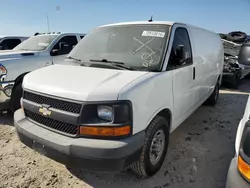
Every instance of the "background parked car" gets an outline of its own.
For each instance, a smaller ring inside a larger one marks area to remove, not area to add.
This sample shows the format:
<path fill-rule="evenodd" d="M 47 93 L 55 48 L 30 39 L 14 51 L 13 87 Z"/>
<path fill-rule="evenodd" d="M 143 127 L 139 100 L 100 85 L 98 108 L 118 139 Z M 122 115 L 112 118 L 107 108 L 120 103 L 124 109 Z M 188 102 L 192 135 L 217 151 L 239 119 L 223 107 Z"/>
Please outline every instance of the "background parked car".
<path fill-rule="evenodd" d="M 25 40 L 29 38 L 30 37 L 18 36 L 6 36 L 4 37 L 0 37 L 0 50 L 11 50 L 21 43 Z"/>
<path fill-rule="evenodd" d="M 72 50 L 85 35 L 81 33 L 46 33 L 33 36 L 23 42 L 14 48 L 13 50 L 0 53 L 0 111 L 5 110 L 10 108 L 13 111 L 20 107 L 20 100 L 21 96 L 20 93 L 22 82 L 23 77 L 29 72 L 42 67 L 54 64 L 63 63 L 67 64 L 73 62 L 65 62 L 63 61 L 66 57 L 68 53 Z"/>

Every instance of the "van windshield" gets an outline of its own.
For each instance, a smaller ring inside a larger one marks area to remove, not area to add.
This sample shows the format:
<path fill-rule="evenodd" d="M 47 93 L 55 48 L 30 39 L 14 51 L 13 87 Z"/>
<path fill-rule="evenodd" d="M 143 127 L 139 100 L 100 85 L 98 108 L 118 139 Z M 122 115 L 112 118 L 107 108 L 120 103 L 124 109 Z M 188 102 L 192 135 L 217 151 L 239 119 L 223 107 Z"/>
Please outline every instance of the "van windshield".
<path fill-rule="evenodd" d="M 116 62 L 121 62 L 125 65 L 135 70 L 160 70 L 162 62 L 165 46 L 166 46 L 169 33 L 170 26 L 166 25 L 146 24 L 142 25 L 132 25 L 114 26 L 100 27 L 93 30 L 83 38 L 79 44 L 75 47 L 69 55 L 71 57 L 79 60 L 83 63 L 89 63 L 90 65 L 95 62 L 90 60 L 106 60 Z"/>
<path fill-rule="evenodd" d="M 46 49 L 50 44 L 58 35 L 36 35 L 38 36 L 33 36 L 21 43 L 12 50 L 25 50 L 38 51 L 42 51 Z"/>

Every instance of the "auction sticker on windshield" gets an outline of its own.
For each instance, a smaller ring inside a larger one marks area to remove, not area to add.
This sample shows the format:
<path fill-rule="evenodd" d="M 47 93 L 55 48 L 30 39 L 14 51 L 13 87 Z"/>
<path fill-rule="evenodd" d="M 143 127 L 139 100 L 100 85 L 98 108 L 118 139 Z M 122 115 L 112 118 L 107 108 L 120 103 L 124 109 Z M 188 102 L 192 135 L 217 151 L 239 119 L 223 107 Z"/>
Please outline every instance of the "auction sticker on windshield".
<path fill-rule="evenodd" d="M 165 32 L 150 31 L 143 31 L 142 36 L 148 36 L 155 37 L 159 37 L 164 38 L 165 34 Z"/>
<path fill-rule="evenodd" d="M 48 43 L 40 42 L 39 41 L 38 46 L 48 46 L 50 44 Z"/>

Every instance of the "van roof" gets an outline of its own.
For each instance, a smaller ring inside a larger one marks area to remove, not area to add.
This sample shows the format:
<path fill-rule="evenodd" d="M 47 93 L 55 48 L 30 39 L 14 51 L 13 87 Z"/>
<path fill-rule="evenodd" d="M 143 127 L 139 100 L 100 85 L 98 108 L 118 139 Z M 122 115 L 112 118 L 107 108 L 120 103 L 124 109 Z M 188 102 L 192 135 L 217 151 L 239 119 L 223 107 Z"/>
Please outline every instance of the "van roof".
<path fill-rule="evenodd" d="M 163 25 L 171 25 L 171 26 L 176 23 L 178 22 L 163 21 L 151 21 L 153 22 L 145 21 L 134 21 L 132 22 L 122 22 L 110 24 L 104 25 L 99 27 L 117 26 L 122 25 L 133 25 L 144 24 L 148 24 L 150 25 L 155 24 L 160 25 L 158 24 Z M 180 22 L 179 24 L 181 24 Z"/>
<path fill-rule="evenodd" d="M 190 27 L 193 28 L 195 28 L 210 32 L 211 33 L 215 34 L 216 33 L 210 30 L 207 30 L 207 29 L 196 26 L 193 25 L 180 22 L 163 21 L 150 21 L 152 22 L 146 21 L 134 21 L 132 22 L 124 22 L 109 24 L 101 26 L 98 27 L 102 27 L 116 26 L 127 25 L 133 25 L 144 24 L 153 25 L 151 24 L 160 25 L 167 25 L 171 26 L 175 24 L 177 24 Z"/>

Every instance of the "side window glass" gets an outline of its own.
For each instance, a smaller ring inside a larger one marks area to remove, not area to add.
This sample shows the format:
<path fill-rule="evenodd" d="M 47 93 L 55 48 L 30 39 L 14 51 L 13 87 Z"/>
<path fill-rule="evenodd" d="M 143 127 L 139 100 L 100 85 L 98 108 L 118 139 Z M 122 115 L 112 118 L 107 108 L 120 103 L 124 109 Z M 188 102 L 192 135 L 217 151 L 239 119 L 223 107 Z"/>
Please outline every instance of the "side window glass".
<path fill-rule="evenodd" d="M 66 37 L 62 37 L 57 43 L 52 50 L 52 55 L 61 55 L 68 54 L 74 47 L 78 42 L 76 36 L 64 36 Z"/>
<path fill-rule="evenodd" d="M 7 39 L 3 41 L 2 41 L 0 45 L 0 49 L 3 50 L 10 50 L 14 48 L 19 44 L 21 43 L 21 40 L 19 39 Z"/>
<path fill-rule="evenodd" d="M 189 36 L 187 30 L 184 28 L 177 28 L 175 31 L 174 39 L 173 42 L 170 56 L 168 64 L 168 69 L 180 68 L 181 67 L 191 65 L 193 61 L 192 60 L 192 50 Z"/>
<path fill-rule="evenodd" d="M 82 34 L 80 37 L 81 39 L 85 37 L 83 36 Z"/>

